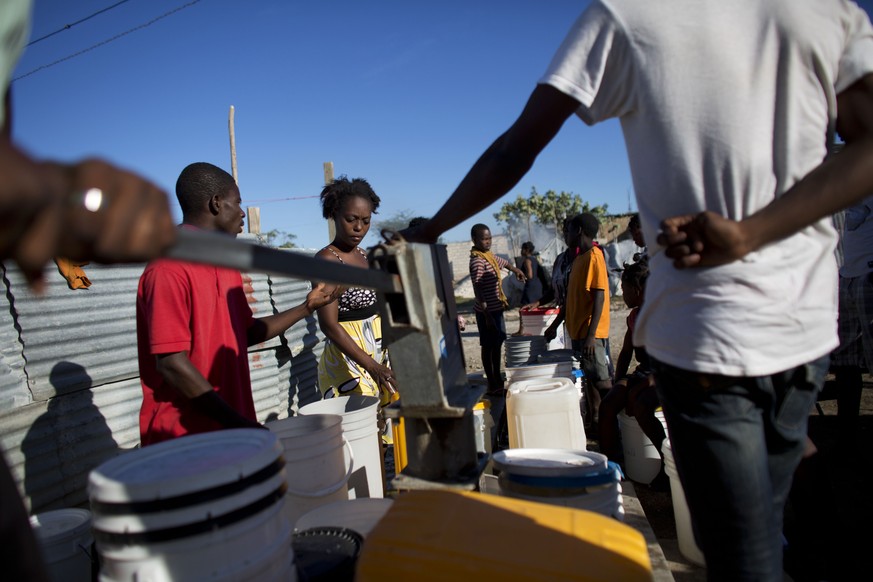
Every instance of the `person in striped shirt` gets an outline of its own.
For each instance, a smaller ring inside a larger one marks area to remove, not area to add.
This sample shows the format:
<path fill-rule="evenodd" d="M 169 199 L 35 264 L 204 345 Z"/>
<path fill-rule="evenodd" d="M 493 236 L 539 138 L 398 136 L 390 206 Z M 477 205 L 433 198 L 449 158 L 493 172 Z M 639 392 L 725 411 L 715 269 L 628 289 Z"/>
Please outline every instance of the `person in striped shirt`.
<path fill-rule="evenodd" d="M 484 371 L 488 382 L 488 394 L 492 396 L 502 396 L 504 392 L 500 361 L 502 346 L 507 336 L 503 312 L 509 303 L 501 287 L 501 270 L 506 269 L 514 273 L 518 280 L 524 282 L 525 277 L 522 271 L 501 257 L 496 256 L 491 252 L 492 238 L 490 228 L 483 224 L 475 224 L 470 231 L 473 244 L 471 251 L 469 269 L 475 297 L 475 315 L 480 337 L 481 353 Z"/>

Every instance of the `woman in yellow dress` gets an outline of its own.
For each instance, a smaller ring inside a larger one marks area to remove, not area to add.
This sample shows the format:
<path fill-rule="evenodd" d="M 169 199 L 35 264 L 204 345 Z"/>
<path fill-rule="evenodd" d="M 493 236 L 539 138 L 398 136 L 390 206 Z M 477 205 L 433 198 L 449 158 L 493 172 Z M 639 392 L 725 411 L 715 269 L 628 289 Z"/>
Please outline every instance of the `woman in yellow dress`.
<path fill-rule="evenodd" d="M 340 297 L 338 301 L 321 308 L 317 311 L 320 328 L 328 340 L 318 365 L 319 387 L 325 398 L 355 394 L 379 397 L 381 405 L 385 405 L 396 398 L 395 376 L 388 363 L 387 353 L 382 346 L 381 321 L 377 307 L 375 290 L 349 287 Z M 369 231 L 371 218 L 378 208 L 380 200 L 366 180 L 359 178 L 351 179 L 341 177 L 324 187 L 321 196 L 323 217 L 334 222 L 336 235 L 331 243 L 316 254 L 317 258 L 369 269 L 365 251 L 358 246 Z"/>

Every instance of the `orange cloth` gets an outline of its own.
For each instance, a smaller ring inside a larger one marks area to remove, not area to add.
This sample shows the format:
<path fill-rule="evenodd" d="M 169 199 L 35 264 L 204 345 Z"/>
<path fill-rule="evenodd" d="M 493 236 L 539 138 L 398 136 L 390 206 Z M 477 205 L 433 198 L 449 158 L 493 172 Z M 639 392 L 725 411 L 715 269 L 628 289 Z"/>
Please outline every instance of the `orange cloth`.
<path fill-rule="evenodd" d="M 54 259 L 60 273 L 66 280 L 70 289 L 74 290 L 79 289 L 87 289 L 92 284 L 81 267 L 90 264 L 87 262 L 78 262 L 63 258 L 58 257 Z"/>

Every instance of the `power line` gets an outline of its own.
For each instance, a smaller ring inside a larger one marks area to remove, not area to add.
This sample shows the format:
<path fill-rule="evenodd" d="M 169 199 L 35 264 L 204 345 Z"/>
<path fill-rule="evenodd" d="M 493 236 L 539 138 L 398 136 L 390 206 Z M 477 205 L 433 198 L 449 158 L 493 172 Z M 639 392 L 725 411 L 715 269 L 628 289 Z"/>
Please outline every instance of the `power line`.
<path fill-rule="evenodd" d="M 108 11 L 116 7 L 129 1 L 130 0 L 122 0 L 106 8 L 100 10 L 86 17 L 72 23 L 64 25 L 62 28 L 31 41 L 27 45 L 28 47 L 44 40 L 84 22 L 100 14 Z"/>
<path fill-rule="evenodd" d="M 182 10 L 200 2 L 200 0 L 193 0 L 186 4 L 178 7 L 149 21 L 87 48 L 47 64 L 38 67 L 30 71 L 12 79 L 13 82 L 23 79 L 38 72 L 74 58 L 110 43 L 120 38 L 137 31 L 145 28 L 157 22 Z"/>
<path fill-rule="evenodd" d="M 309 196 L 290 197 L 280 198 L 263 199 L 251 200 L 246 200 L 246 204 L 261 203 L 269 203 L 287 201 L 299 200 L 315 198 L 320 198 L 320 195 L 313 195 Z"/>

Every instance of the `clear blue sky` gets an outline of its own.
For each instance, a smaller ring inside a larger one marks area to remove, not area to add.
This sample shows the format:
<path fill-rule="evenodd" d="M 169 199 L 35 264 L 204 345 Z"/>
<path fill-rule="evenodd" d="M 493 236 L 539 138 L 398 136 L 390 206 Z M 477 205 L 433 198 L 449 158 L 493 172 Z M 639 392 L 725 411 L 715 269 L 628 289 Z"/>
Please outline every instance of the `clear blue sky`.
<path fill-rule="evenodd" d="M 297 246 L 319 248 L 329 241 L 317 198 L 275 201 L 282 198 L 317 196 L 323 184 L 323 162 L 333 161 L 336 174 L 368 178 L 383 202 L 375 221 L 406 211 L 426 216 L 435 213 L 482 151 L 515 119 L 574 19 L 588 2 L 577 0 L 443 0 L 439 2 L 305 0 L 129 0 L 118 6 L 28 47 L 15 73 L 15 78 L 149 23 L 175 9 L 188 6 L 158 21 L 13 83 L 15 139 L 38 157 L 72 160 L 87 156 L 101 156 L 143 174 L 169 191 L 178 218 L 173 188 L 180 170 L 191 161 L 208 161 L 231 171 L 227 111 L 234 105 L 238 174 L 244 205 L 260 206 L 262 230 L 280 229 L 297 235 Z M 443 236 L 446 242 L 468 240 L 470 225 L 482 221 L 500 231 L 492 217 L 502 203 L 532 189 L 574 192 L 593 205 L 607 204 L 613 214 L 635 210 L 627 158 L 617 121 L 589 128 L 574 118 L 541 156 L 534 168 L 505 199 Z M 36 0 L 30 38 L 38 39 L 114 4 L 119 0 Z M 365 244 L 376 243 L 372 231 Z"/>

